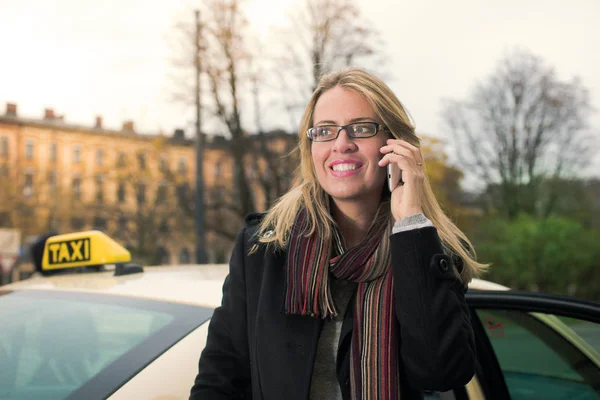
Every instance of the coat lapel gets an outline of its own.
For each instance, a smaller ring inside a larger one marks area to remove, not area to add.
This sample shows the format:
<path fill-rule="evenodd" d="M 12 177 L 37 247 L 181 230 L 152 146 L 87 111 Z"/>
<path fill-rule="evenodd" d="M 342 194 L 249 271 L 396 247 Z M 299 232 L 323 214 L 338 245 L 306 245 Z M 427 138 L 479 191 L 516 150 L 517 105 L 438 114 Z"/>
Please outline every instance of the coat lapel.
<path fill-rule="evenodd" d="M 309 396 L 312 373 L 319 337 L 322 326 L 322 320 L 310 317 L 285 314 L 284 309 L 285 284 L 284 257 L 274 257 L 266 260 L 264 267 L 261 294 L 257 309 L 255 337 L 255 354 L 262 396 L 264 400 L 307 400 Z"/>

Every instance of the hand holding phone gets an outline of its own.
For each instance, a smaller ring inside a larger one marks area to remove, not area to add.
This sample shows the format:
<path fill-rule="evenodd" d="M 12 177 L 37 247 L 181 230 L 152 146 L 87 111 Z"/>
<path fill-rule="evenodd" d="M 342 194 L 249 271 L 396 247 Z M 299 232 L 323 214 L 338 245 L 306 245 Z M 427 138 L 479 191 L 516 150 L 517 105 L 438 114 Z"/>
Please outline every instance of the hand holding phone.
<path fill-rule="evenodd" d="M 396 163 L 390 162 L 387 166 L 387 175 L 388 187 L 391 193 L 402 181 L 402 171 Z"/>

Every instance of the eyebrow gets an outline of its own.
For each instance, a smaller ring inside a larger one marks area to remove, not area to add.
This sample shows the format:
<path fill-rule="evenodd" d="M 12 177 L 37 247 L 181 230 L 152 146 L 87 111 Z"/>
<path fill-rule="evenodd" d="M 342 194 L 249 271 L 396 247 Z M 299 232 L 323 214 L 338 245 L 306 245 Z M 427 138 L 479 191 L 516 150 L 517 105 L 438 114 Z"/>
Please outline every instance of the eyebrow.
<path fill-rule="evenodd" d="M 349 123 L 362 122 L 366 121 L 371 122 L 376 122 L 373 118 L 367 117 L 359 117 L 357 118 L 351 119 Z M 323 120 L 318 122 L 314 125 L 328 124 L 326 125 L 335 125 L 337 126 L 336 122 L 331 120 Z"/>

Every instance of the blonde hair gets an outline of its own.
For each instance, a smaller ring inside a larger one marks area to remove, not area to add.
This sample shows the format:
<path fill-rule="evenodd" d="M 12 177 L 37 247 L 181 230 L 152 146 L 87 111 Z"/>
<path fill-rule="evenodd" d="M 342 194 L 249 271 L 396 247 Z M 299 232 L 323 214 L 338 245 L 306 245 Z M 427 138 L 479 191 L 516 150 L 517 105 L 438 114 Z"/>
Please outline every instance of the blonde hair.
<path fill-rule="evenodd" d="M 295 173 L 292 188 L 275 203 L 266 214 L 261 223 L 258 232 L 258 242 L 280 249 L 285 247 L 293 224 L 300 209 L 304 208 L 308 214 L 308 234 L 312 234 L 319 227 L 323 229 L 320 233 L 328 240 L 332 234 L 331 229 L 336 223 L 331 216 L 329 208 L 329 196 L 318 183 L 311 156 L 311 142 L 305 133 L 313 124 L 313 115 L 316 104 L 322 94 L 337 86 L 359 93 L 366 99 L 382 123 L 387 126 L 393 136 L 402 139 L 415 146 L 420 148 L 420 141 L 414 131 L 414 127 L 403 105 L 387 85 L 377 77 L 361 69 L 355 68 L 349 68 L 324 75 L 312 95 L 306 107 L 298 130 L 299 142 L 296 150 L 300 152 L 300 164 Z M 424 215 L 431 220 L 437 231 L 445 249 L 461 257 L 464 265 L 460 276 L 465 285 L 474 277 L 478 276 L 487 266 L 476 261 L 473 246 L 464 233 L 446 216 L 436 199 L 427 178 L 425 177 L 422 195 L 422 207 Z M 389 240 L 381 240 L 380 254 L 389 254 Z M 388 205 L 389 221 L 387 235 L 391 234 L 393 219 Z"/>

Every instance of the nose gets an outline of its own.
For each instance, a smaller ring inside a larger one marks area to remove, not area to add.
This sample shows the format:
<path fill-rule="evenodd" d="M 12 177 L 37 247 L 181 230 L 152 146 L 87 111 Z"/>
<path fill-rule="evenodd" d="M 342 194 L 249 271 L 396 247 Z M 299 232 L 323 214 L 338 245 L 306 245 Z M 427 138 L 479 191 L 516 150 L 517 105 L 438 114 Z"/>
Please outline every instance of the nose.
<path fill-rule="evenodd" d="M 339 133 L 338 137 L 335 139 L 333 148 L 331 149 L 335 152 L 344 153 L 356 150 L 356 145 L 353 139 L 347 135 L 346 129 L 342 129 Z"/>

